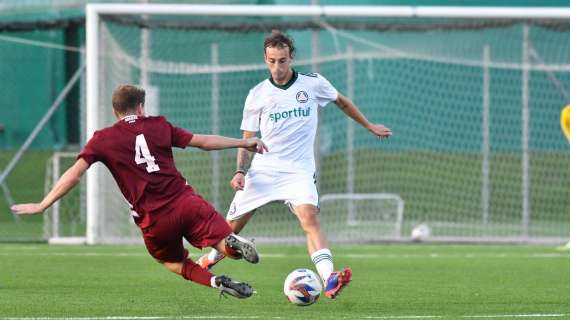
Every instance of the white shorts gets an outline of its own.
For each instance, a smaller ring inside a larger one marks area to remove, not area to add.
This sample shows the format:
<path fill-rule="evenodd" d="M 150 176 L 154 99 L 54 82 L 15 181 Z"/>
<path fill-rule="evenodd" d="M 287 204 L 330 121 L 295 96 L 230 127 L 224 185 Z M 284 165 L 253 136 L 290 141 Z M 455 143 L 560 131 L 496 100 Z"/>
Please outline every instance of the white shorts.
<path fill-rule="evenodd" d="M 314 174 L 302 173 L 272 172 L 249 170 L 245 178 L 245 183 L 244 190 L 237 191 L 231 204 L 227 216 L 227 220 L 235 220 L 248 213 L 272 201 L 283 201 L 287 205 L 293 205 L 310 204 L 318 206 L 318 194 L 316 186 L 316 180 Z"/>

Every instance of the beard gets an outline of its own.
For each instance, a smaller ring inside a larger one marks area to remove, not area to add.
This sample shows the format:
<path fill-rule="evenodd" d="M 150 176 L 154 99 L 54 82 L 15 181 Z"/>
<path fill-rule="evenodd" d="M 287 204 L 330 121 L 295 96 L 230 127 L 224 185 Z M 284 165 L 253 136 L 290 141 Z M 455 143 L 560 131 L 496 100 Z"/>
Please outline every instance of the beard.
<path fill-rule="evenodd" d="M 285 81 L 287 79 L 288 71 L 284 71 L 286 72 L 276 72 L 274 76 L 273 75 L 274 80 L 275 80 L 279 82 Z"/>

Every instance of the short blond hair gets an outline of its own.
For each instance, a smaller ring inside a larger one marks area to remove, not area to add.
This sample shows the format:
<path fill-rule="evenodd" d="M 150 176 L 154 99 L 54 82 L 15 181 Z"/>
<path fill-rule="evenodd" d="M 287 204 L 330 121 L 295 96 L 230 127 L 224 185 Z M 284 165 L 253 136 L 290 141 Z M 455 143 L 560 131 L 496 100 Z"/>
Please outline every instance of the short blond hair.
<path fill-rule="evenodd" d="M 114 90 L 112 97 L 112 104 L 113 108 L 117 113 L 122 114 L 128 113 L 130 111 L 135 111 L 138 105 L 145 103 L 145 97 L 146 93 L 144 89 L 137 86 L 128 84 L 120 85 Z"/>

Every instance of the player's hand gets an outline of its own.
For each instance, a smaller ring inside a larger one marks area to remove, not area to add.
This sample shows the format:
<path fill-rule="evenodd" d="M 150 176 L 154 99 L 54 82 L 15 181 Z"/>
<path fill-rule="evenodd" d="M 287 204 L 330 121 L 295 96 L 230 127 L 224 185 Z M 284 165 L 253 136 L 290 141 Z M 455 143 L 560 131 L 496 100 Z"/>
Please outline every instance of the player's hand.
<path fill-rule="evenodd" d="M 244 190 L 245 180 L 245 176 L 243 173 L 239 172 L 235 174 L 230 183 L 231 186 L 234 191 Z"/>
<path fill-rule="evenodd" d="M 251 138 L 245 139 L 246 145 L 244 148 L 251 152 L 254 152 L 262 154 L 267 151 L 268 151 L 268 149 L 264 142 L 258 138 L 255 137 Z"/>
<path fill-rule="evenodd" d="M 371 124 L 367 129 L 373 134 L 377 136 L 378 138 L 382 139 L 390 137 L 392 133 L 391 129 L 388 128 L 381 124 Z"/>
<path fill-rule="evenodd" d="M 40 204 L 41 203 L 28 203 L 26 204 L 17 204 L 12 206 L 11 209 L 14 213 L 19 214 L 36 214 L 43 213 L 44 210 Z"/>

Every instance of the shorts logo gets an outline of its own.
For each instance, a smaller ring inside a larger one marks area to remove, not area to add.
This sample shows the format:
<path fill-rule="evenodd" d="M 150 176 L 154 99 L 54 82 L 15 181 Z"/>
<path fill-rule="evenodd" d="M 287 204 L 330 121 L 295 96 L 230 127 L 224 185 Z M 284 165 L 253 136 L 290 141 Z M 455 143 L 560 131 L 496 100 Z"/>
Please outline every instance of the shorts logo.
<path fill-rule="evenodd" d="M 300 103 L 306 103 L 309 99 L 308 94 L 304 91 L 299 91 L 296 95 L 296 100 Z"/>

